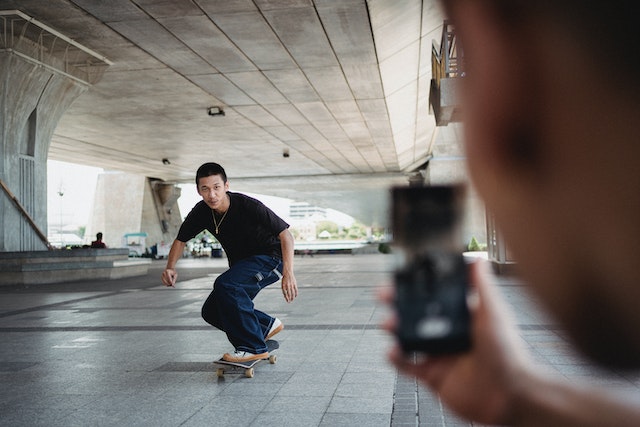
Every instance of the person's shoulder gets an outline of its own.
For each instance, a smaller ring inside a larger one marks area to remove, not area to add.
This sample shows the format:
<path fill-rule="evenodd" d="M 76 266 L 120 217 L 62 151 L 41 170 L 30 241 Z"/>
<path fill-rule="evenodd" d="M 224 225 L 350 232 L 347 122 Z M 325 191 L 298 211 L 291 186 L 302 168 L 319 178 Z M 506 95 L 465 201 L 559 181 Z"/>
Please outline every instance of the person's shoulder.
<path fill-rule="evenodd" d="M 187 218 L 188 218 L 201 215 L 205 213 L 208 213 L 209 208 L 203 200 L 201 200 L 195 204 L 187 216 Z"/>
<path fill-rule="evenodd" d="M 259 200 L 245 194 L 228 191 L 227 193 L 229 196 L 232 203 L 234 202 L 239 203 L 246 205 L 261 205 L 263 204 Z"/>
<path fill-rule="evenodd" d="M 205 210 L 209 209 L 209 208 L 204 201 L 205 200 L 200 200 L 200 201 L 196 203 L 192 209 L 192 211 L 198 211 Z"/>

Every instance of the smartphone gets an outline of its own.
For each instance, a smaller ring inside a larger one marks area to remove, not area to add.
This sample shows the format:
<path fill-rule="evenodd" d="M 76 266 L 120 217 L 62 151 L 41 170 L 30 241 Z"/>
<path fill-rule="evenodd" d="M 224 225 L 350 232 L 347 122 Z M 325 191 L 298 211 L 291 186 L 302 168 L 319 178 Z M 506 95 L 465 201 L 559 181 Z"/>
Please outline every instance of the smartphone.
<path fill-rule="evenodd" d="M 463 215 L 464 187 L 460 185 L 445 186 L 397 187 L 392 189 L 392 210 L 393 246 L 400 252 L 403 260 L 394 273 L 395 293 L 395 307 L 399 320 L 396 330 L 396 334 L 404 353 L 420 352 L 430 354 L 447 354 L 463 352 L 471 348 L 470 317 L 467 301 L 469 279 L 467 264 L 463 258 L 464 244 L 461 235 L 461 219 Z"/>

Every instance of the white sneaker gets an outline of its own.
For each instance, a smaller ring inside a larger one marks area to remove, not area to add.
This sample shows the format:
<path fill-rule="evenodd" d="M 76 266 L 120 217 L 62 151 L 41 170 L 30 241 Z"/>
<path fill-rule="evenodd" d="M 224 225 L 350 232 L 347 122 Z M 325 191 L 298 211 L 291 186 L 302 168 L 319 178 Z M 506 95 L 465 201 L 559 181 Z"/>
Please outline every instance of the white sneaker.
<path fill-rule="evenodd" d="M 223 356 L 223 360 L 230 362 L 245 362 L 269 358 L 269 353 L 267 352 L 256 354 L 251 353 L 243 351 L 236 351 L 231 354 L 226 352 Z"/>
<path fill-rule="evenodd" d="M 265 339 L 265 341 L 270 339 L 278 333 L 282 331 L 284 328 L 284 326 L 280 319 L 276 318 L 275 319 L 272 326 L 269 331 Z"/>

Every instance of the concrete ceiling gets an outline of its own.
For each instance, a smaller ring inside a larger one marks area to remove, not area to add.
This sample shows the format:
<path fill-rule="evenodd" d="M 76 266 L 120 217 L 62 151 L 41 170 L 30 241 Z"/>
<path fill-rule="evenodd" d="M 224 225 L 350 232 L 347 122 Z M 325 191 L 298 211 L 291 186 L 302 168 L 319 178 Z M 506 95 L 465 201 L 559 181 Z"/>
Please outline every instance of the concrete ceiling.
<path fill-rule="evenodd" d="M 387 189 L 391 184 L 406 184 L 408 175 L 425 163 L 432 153 L 437 133 L 433 117 L 428 114 L 428 93 L 431 76 L 431 41 L 440 39 L 443 16 L 434 0 L 0 0 L 0 10 L 17 9 L 109 59 L 112 63 L 100 79 L 75 101 L 58 125 L 50 147 L 50 159 L 96 166 L 179 182 L 192 182 L 196 168 L 205 161 L 219 161 L 227 170 L 232 190 L 276 195 L 344 211 L 366 223 L 385 222 Z M 207 108 L 219 105 L 226 115 L 208 116 Z"/>

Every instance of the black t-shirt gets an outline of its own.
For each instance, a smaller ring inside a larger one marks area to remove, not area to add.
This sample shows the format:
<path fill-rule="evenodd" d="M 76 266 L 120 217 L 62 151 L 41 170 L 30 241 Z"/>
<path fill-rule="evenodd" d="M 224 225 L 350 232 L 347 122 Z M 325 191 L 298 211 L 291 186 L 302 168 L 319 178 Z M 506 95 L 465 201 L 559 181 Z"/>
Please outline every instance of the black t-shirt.
<path fill-rule="evenodd" d="M 215 228 L 212 209 L 208 207 L 204 201 L 197 203 L 185 219 L 178 233 L 177 240 L 187 242 L 205 229 L 212 233 L 220 243 L 226 252 L 230 266 L 242 259 L 256 255 L 267 255 L 282 259 L 281 243 L 278 237 L 279 233 L 288 228 L 288 224 L 262 203 L 255 199 L 240 193 L 228 192 L 227 193 L 230 199 L 230 205 L 224 217 L 216 215 L 219 233 L 215 233 Z"/>

